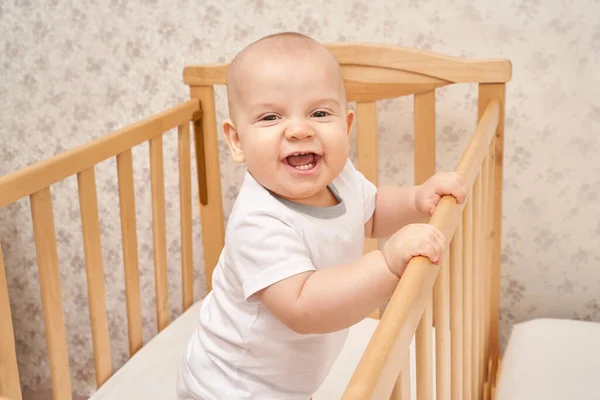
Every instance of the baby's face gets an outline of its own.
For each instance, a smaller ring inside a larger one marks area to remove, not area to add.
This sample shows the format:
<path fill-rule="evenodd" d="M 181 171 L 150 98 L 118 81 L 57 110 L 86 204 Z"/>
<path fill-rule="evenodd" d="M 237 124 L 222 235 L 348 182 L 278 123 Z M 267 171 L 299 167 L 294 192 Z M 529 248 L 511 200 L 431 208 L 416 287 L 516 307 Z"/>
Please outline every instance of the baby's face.
<path fill-rule="evenodd" d="M 244 161 L 249 171 L 263 186 L 282 197 L 305 204 L 322 205 L 327 187 L 341 172 L 348 158 L 349 148 L 348 136 L 354 115 L 348 112 L 339 66 L 322 55 L 317 54 L 300 57 L 283 56 L 273 61 L 254 64 L 244 70 L 240 77 L 233 115 L 235 128 L 225 126 L 225 130 L 232 129 L 238 132 L 240 152 L 237 156 L 238 161 Z"/>

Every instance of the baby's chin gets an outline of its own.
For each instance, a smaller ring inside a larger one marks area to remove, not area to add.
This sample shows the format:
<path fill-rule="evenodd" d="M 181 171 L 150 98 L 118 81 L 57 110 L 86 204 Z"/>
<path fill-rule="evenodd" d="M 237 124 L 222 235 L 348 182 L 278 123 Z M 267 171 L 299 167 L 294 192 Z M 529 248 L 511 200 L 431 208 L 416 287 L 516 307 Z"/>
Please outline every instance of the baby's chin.
<path fill-rule="evenodd" d="M 318 201 L 320 196 L 323 192 L 327 190 L 327 186 L 320 186 L 313 186 L 309 188 L 290 188 L 282 189 L 278 191 L 272 191 L 278 195 L 278 196 L 287 200 L 302 204 L 319 206 Z"/>

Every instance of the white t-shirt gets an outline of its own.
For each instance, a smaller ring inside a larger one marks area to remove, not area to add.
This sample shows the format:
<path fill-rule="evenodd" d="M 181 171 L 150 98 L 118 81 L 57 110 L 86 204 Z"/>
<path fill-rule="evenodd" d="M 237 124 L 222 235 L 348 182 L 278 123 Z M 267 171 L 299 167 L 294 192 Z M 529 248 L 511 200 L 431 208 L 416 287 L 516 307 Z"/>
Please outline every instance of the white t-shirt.
<path fill-rule="evenodd" d="M 297 334 L 273 316 L 253 294 L 285 278 L 307 271 L 317 270 L 354 261 L 363 255 L 364 241 L 364 225 L 374 213 L 376 189 L 348 160 L 341 174 L 335 179 L 330 188 L 338 200 L 338 204 L 331 207 L 312 207 L 290 202 L 275 196 L 263 187 L 247 171 L 229 219 L 226 232 L 225 245 L 213 274 L 213 288 L 202 304 L 199 324 L 188 345 L 180 375 L 178 392 L 181 399 L 225 400 L 267 399 L 308 400 L 323 382 L 342 347 L 347 334 L 347 329 L 327 334 Z"/>

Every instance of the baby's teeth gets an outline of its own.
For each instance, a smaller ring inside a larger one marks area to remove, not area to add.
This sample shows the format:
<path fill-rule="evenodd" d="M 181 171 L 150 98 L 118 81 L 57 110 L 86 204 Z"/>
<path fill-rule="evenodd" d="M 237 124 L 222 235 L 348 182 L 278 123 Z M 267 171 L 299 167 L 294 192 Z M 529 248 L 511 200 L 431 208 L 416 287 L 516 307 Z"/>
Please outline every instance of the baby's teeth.
<path fill-rule="evenodd" d="M 297 169 L 304 170 L 310 169 L 314 166 L 313 165 L 311 162 L 310 164 L 298 166 L 294 167 Z"/>

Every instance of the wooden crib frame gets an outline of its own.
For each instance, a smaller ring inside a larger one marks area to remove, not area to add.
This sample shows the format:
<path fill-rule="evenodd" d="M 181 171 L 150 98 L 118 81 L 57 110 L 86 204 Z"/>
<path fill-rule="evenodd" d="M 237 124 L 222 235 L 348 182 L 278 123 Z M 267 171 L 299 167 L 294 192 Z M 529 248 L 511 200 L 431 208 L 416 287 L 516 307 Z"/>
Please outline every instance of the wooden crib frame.
<path fill-rule="evenodd" d="M 409 399 L 409 345 L 416 334 L 417 392 L 420 399 L 432 399 L 433 383 L 432 325 L 435 316 L 435 362 L 437 399 L 492 399 L 500 357 L 498 339 L 505 88 L 512 75 L 509 60 L 468 60 L 393 46 L 349 43 L 327 45 L 343 68 L 349 101 L 357 103 L 358 167 L 368 179 L 377 184 L 377 136 L 376 101 L 414 94 L 415 182 L 420 184 L 435 172 L 435 89 L 455 83 L 478 83 L 478 115 L 476 128 L 455 170 L 466 178 L 471 191 L 468 203 L 459 206 L 451 195 L 444 197 L 430 222 L 449 238 L 449 248 L 444 263 L 438 267 L 422 257 L 413 258 L 393 295 L 345 392 L 344 399 Z M 169 324 L 163 166 L 163 133 L 178 127 L 183 310 L 193 305 L 191 147 L 195 149 L 201 221 L 203 234 L 206 282 L 210 291 L 212 274 L 224 242 L 224 226 L 214 88 L 225 83 L 228 64 L 191 66 L 184 68 L 184 82 L 190 86 L 191 100 L 131 125 L 0 178 L 0 208 L 28 196 L 30 200 L 54 400 L 68 399 L 72 397 L 50 185 L 77 174 L 97 386 L 101 385 L 112 375 L 94 165 L 114 156 L 117 160 L 130 356 L 143 346 L 132 158 L 132 147 L 149 141 L 150 157 L 157 324 L 159 332 Z M 4 263 L 0 246 L 0 398 L 22 399 Z M 364 251 L 377 248 L 376 240 L 368 240 Z M 193 127 L 193 144 L 190 138 L 190 121 Z"/>

